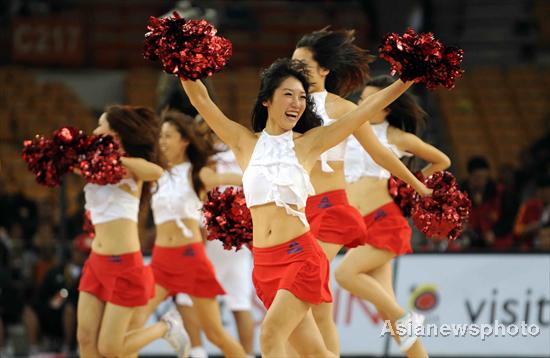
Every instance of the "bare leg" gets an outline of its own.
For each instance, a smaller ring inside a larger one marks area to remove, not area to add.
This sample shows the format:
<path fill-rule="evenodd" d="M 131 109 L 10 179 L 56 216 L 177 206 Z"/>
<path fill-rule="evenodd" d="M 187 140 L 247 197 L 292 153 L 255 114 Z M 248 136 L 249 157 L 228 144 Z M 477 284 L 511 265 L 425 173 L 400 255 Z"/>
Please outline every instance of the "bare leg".
<path fill-rule="evenodd" d="M 94 296 L 86 292 L 80 292 L 77 308 L 77 337 L 79 345 L 79 349 L 81 357 L 100 357 L 101 355 L 98 349 L 98 342 L 99 332 L 102 320 L 105 304 Z"/>
<path fill-rule="evenodd" d="M 384 289 L 396 300 L 392 282 L 392 269 L 391 262 L 389 262 L 371 271 L 370 275 L 381 284 Z M 419 337 L 412 346 L 406 353 L 407 357 L 414 358 L 429 357 Z M 395 334 L 393 337 L 399 345 L 399 336 Z M 380 314 L 384 320 L 388 319 L 382 311 Z M 395 322 L 392 322 L 392 328 L 395 332 Z"/>
<path fill-rule="evenodd" d="M 147 305 L 134 308 L 134 313 L 132 316 L 129 327 L 129 331 L 137 329 L 144 327 L 144 326 L 151 315 L 156 309 L 161 302 L 165 300 L 168 294 L 168 290 L 161 286 L 157 284 L 155 287 L 155 296 L 148 301 Z"/>
<path fill-rule="evenodd" d="M 311 309 L 290 335 L 289 340 L 292 351 L 287 351 L 288 357 L 328 357 L 337 357 L 338 355 L 330 353 L 334 352 L 328 352 L 325 347 L 325 343 L 320 331 L 318 330 Z M 318 347 L 322 347 L 321 351 Z"/>
<path fill-rule="evenodd" d="M 213 298 L 200 298 L 191 296 L 192 301 L 198 317 L 201 326 L 209 341 L 221 349 L 225 357 L 245 357 L 246 353 L 240 344 L 232 337 L 227 333 L 222 324 L 218 301 Z"/>
<path fill-rule="evenodd" d="M 269 358 L 271 357 L 278 358 L 286 356 L 285 345 L 290 336 L 304 319 L 303 326 L 297 330 L 300 338 L 300 333 L 306 332 L 310 334 L 316 332 L 318 339 L 313 336 L 309 336 L 309 345 L 307 348 L 318 357 L 330 357 L 334 356 L 331 352 L 327 350 L 321 338 L 318 329 L 314 323 L 311 313 L 307 314 L 311 305 L 300 300 L 289 291 L 280 289 L 277 293 L 271 306 L 268 310 L 262 324 L 260 336 L 260 344 L 262 357 Z"/>
<path fill-rule="evenodd" d="M 195 310 L 192 306 L 180 305 L 175 305 L 182 318 L 183 323 L 186 330 L 190 338 L 191 347 L 195 347 L 202 346 L 202 340 L 201 335 L 200 324 Z"/>
<path fill-rule="evenodd" d="M 244 311 L 232 311 L 235 319 L 240 341 L 242 346 L 249 355 L 254 355 L 253 343 L 254 333 L 254 321 L 251 313 L 248 309 Z"/>
<path fill-rule="evenodd" d="M 353 249 L 349 251 L 335 271 L 335 276 L 340 286 L 347 290 L 356 296 L 369 301 L 375 305 L 379 312 L 383 312 L 388 315 L 390 320 L 395 321 L 400 318 L 405 314 L 405 310 L 399 306 L 393 297 L 384 289 L 380 283 L 367 273 L 389 262 L 395 255 L 389 251 L 377 249 L 369 245 L 365 245 Z"/>
<path fill-rule="evenodd" d="M 158 322 L 146 328 L 141 328 L 128 332 L 129 325 L 136 308 L 116 305 L 108 302 L 105 306 L 101 328 L 99 333 L 98 346 L 99 352 L 106 357 L 114 357 L 127 356 L 135 353 L 151 342 L 164 336 L 168 328 L 166 322 Z"/>

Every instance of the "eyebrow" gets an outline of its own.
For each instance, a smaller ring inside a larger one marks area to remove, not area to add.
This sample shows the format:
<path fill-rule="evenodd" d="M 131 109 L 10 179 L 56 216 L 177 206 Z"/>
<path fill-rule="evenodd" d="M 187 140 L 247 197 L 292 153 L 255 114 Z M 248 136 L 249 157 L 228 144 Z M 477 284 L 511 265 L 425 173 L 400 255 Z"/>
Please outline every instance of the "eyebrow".
<path fill-rule="evenodd" d="M 293 92 L 297 91 L 289 88 L 283 88 L 283 90 L 287 90 Z M 305 94 L 305 91 L 300 90 L 301 95 L 302 94 Z"/>

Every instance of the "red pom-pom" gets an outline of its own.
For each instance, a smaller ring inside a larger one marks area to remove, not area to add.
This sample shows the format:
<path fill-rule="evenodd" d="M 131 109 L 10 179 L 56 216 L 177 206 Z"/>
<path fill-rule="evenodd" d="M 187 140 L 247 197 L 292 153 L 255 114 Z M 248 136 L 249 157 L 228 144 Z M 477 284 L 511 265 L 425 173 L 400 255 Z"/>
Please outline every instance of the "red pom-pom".
<path fill-rule="evenodd" d="M 416 34 L 412 28 L 410 28 L 401 36 L 396 33 L 390 33 L 385 36 L 379 50 L 380 57 L 389 62 L 392 68 L 392 75 L 397 73 L 403 81 L 425 82 L 427 88 L 431 90 L 440 85 L 450 89 L 454 87 L 455 80 L 462 75 L 464 71 L 460 68 L 463 58 L 463 50 L 457 48 L 444 46 L 440 41 L 435 39 L 432 33 L 428 33 Z"/>
<path fill-rule="evenodd" d="M 27 164 L 28 169 L 35 175 L 37 182 L 43 185 L 54 187 L 60 185 L 61 181 L 61 177 L 63 174 L 55 164 L 57 158 L 61 157 L 57 148 L 51 139 L 47 139 L 41 136 L 36 136 L 36 138 L 32 140 L 24 140 L 23 145 L 22 158 Z"/>
<path fill-rule="evenodd" d="M 232 54 L 232 44 L 229 40 L 216 35 L 218 29 L 204 20 L 191 20 L 187 21 L 180 17 L 177 12 L 173 12 L 173 17 L 163 18 L 150 17 L 144 44 L 144 57 L 153 61 L 160 60 L 164 71 L 178 76 L 184 79 L 194 80 L 206 77 L 221 70 L 227 63 Z"/>
<path fill-rule="evenodd" d="M 453 240 L 457 238 L 462 232 L 464 222 L 468 219 L 471 208 L 471 203 L 467 194 L 459 190 L 455 177 L 449 172 L 436 172 L 425 181 L 427 187 L 433 189 L 432 196 L 424 197 L 419 199 L 411 212 L 414 224 L 418 229 L 429 237 Z"/>
<path fill-rule="evenodd" d="M 388 191 L 390 195 L 393 199 L 395 203 L 399 206 L 404 216 L 411 216 L 411 211 L 415 203 L 417 198 L 417 194 L 415 190 L 409 185 L 397 177 L 392 175 L 388 181 Z M 414 174 L 419 180 L 423 181 L 425 179 L 420 171 Z"/>
<path fill-rule="evenodd" d="M 53 132 L 53 139 L 48 139 L 41 136 L 36 136 L 34 140 L 25 140 L 22 155 L 23 160 L 27 161 L 28 169 L 35 174 L 37 182 L 44 185 L 52 187 L 60 185 L 62 176 L 71 170 L 77 163 L 79 151 L 87 136 L 81 131 L 72 127 L 62 127 Z"/>
<path fill-rule="evenodd" d="M 221 193 L 218 188 L 215 188 L 207 194 L 207 200 L 203 206 L 203 210 L 208 234 L 207 240 L 220 240 L 226 250 L 230 250 L 234 247 L 237 251 L 245 244 L 250 247 L 252 240 L 252 220 L 250 212 L 246 204 L 244 193 L 241 188 L 228 187 Z"/>
<path fill-rule="evenodd" d="M 83 177 L 87 182 L 102 185 L 119 183 L 127 172 L 122 165 L 120 159 L 121 155 L 119 151 L 119 146 L 112 136 L 94 136 L 89 137 L 84 146 L 84 150 L 79 159 L 79 168 Z"/>

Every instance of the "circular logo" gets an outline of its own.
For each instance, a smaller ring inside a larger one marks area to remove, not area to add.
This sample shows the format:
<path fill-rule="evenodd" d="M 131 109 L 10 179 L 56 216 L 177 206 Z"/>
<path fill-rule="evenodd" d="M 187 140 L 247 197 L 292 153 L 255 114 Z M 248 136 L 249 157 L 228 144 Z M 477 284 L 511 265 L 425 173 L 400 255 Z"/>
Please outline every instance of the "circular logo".
<path fill-rule="evenodd" d="M 436 308 L 439 302 L 439 296 L 435 285 L 426 284 L 424 285 L 420 285 L 414 288 L 409 299 L 409 306 L 413 309 L 419 311 L 428 311 L 432 310 Z"/>

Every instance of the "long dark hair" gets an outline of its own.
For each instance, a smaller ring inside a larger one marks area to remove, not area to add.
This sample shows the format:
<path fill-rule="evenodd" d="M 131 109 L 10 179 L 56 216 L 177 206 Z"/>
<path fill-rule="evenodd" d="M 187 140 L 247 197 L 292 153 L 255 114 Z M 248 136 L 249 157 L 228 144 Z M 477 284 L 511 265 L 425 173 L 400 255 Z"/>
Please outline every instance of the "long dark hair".
<path fill-rule="evenodd" d="M 417 134 L 424 125 L 427 118 L 427 114 L 419 105 L 411 94 L 405 92 L 388 106 L 389 112 L 386 118 L 390 125 L 410 133 Z M 382 89 L 387 87 L 396 81 L 391 77 L 386 75 L 382 75 L 371 79 L 365 83 L 365 87 L 370 86 Z"/>
<path fill-rule="evenodd" d="M 160 134 L 160 123 L 154 112 L 150 108 L 122 105 L 113 105 L 106 109 L 107 120 L 111 129 L 117 134 L 122 145 L 125 151 L 129 156 L 142 158 L 150 162 L 163 166 L 160 156 L 159 143 L 158 139 Z M 140 211 L 148 207 L 151 194 L 151 183 L 144 181 L 140 199 Z"/>
<path fill-rule="evenodd" d="M 322 125 L 322 120 L 314 111 L 314 103 L 309 95 L 309 86 L 307 67 L 305 63 L 287 58 L 280 58 L 261 73 L 259 92 L 252 113 L 252 127 L 255 132 L 260 132 L 265 128 L 268 117 L 268 113 L 267 108 L 262 104 L 266 101 L 272 99 L 274 92 L 281 84 L 285 80 L 290 77 L 293 77 L 300 81 L 306 94 L 306 107 L 302 115 L 293 129 L 293 131 L 300 133 L 304 133 L 311 129 Z"/>
<path fill-rule="evenodd" d="M 178 111 L 168 110 L 161 113 L 162 122 L 172 124 L 180 134 L 182 138 L 189 141 L 186 151 L 187 156 L 192 165 L 191 177 L 192 179 L 193 187 L 198 196 L 200 196 L 201 191 L 205 189 L 204 184 L 200 178 L 199 174 L 201 170 L 208 162 L 209 158 L 214 152 L 214 151 L 210 143 L 203 139 L 199 131 L 199 127 L 196 121 L 191 117 Z"/>
<path fill-rule="evenodd" d="M 330 71 L 326 79 L 325 86 L 328 91 L 344 97 L 362 85 L 368 79 L 369 73 L 368 64 L 373 61 L 373 56 L 369 55 L 369 51 L 359 47 L 352 42 L 355 40 L 355 30 L 330 30 L 328 26 L 322 29 L 305 35 L 297 42 L 296 48 L 307 48 L 311 51 L 316 62 L 322 67 Z"/>

